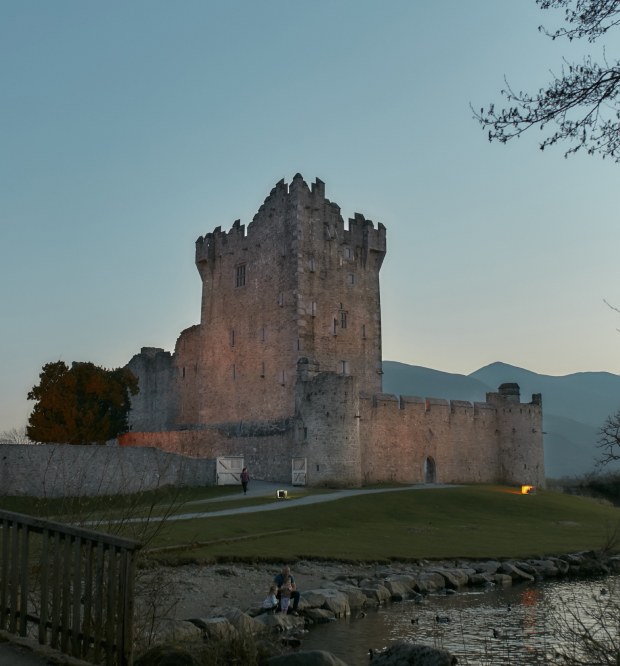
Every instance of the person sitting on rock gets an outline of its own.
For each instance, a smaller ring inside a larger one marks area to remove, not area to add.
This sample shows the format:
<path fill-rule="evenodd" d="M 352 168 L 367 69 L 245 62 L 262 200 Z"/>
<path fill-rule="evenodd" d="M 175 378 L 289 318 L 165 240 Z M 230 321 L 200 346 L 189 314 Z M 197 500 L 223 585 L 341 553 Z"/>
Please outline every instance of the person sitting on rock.
<path fill-rule="evenodd" d="M 291 575 L 289 566 L 284 566 L 281 572 L 275 576 L 274 583 L 278 589 L 277 597 L 280 603 L 279 606 L 282 611 L 282 587 L 286 580 L 290 586 L 290 593 L 288 596 L 289 600 L 292 601 L 292 608 L 288 608 L 289 604 L 287 603 L 288 614 L 297 614 L 297 610 L 300 598 L 300 593 L 296 588 L 294 577 Z"/>
<path fill-rule="evenodd" d="M 280 608 L 282 613 L 287 614 L 289 609 L 290 601 L 292 593 L 293 592 L 292 588 L 291 575 L 285 577 L 279 589 L 280 601 Z"/>

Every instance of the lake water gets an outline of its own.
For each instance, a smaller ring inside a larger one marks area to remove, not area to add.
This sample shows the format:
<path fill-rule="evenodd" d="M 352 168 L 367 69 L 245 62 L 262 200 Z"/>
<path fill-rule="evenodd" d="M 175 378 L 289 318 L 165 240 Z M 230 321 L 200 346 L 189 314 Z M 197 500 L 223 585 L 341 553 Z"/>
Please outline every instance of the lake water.
<path fill-rule="evenodd" d="M 404 640 L 447 649 L 458 657 L 458 663 L 473 666 L 548 664 L 563 663 L 560 653 L 569 651 L 572 647 L 562 634 L 562 628 L 574 622 L 573 613 L 587 625 L 592 625 L 598 612 L 605 611 L 614 595 L 609 594 L 608 589 L 620 590 L 620 577 L 602 580 L 545 582 L 534 585 L 522 585 L 491 591 L 465 591 L 452 595 L 429 595 L 423 605 L 410 601 L 396 602 L 384 607 L 365 611 L 365 617 L 352 617 L 313 627 L 303 640 L 303 649 L 320 649 L 330 651 L 351 666 L 369 663 L 369 649 L 378 650 L 397 640 Z M 619 621 L 614 606 L 611 625 L 617 633 Z M 437 623 L 437 616 L 448 621 Z"/>

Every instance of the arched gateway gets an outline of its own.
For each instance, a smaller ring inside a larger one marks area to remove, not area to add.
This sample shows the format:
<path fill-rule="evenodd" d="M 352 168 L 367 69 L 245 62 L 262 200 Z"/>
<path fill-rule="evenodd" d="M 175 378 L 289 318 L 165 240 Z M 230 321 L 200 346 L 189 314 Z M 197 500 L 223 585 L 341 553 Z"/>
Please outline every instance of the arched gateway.
<path fill-rule="evenodd" d="M 433 458 L 429 456 L 425 459 L 424 466 L 424 483 L 431 484 L 436 482 L 436 467 L 435 462 Z"/>

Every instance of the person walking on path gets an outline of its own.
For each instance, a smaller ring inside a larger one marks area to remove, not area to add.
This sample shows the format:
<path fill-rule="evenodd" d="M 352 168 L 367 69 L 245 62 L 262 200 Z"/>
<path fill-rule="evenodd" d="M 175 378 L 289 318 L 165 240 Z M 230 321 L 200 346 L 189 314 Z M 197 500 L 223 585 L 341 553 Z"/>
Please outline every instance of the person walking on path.
<path fill-rule="evenodd" d="M 240 478 L 243 490 L 244 495 L 247 494 L 248 482 L 249 484 L 250 476 L 246 466 L 245 468 L 244 466 L 240 475 Z"/>

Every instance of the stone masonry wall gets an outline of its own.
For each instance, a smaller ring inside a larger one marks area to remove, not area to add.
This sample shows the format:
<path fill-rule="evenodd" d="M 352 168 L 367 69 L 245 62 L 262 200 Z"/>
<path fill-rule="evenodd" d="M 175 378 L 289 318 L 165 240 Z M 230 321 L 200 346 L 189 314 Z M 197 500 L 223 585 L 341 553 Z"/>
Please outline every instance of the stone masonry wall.
<path fill-rule="evenodd" d="M 291 464 L 293 429 L 292 425 L 285 421 L 256 423 L 241 422 L 208 426 L 194 429 L 159 432 L 130 432 L 118 438 L 122 447 L 153 447 L 184 456 L 195 458 L 206 458 L 213 461 L 218 457 L 241 456 L 249 470 L 251 477 L 267 481 L 290 483 L 292 475 Z"/>
<path fill-rule="evenodd" d="M 131 396 L 131 403 L 132 407 L 129 416 L 129 424 L 132 429 L 140 430 L 148 428 L 157 430 L 167 428 L 173 420 L 175 415 L 176 400 L 175 387 L 175 368 L 172 355 L 159 348 L 142 348 L 141 353 L 134 356 L 126 366 L 138 379 L 139 391 L 135 396 Z"/>
<path fill-rule="evenodd" d="M 362 485 L 362 475 L 359 424 L 359 398 L 358 381 L 354 377 L 337 375 L 333 373 L 320 373 L 311 378 L 307 378 L 298 385 L 299 442 L 295 451 L 297 457 L 305 457 L 307 461 L 307 484 L 311 486 L 323 485 L 340 487 L 347 486 L 358 487 Z"/>
<path fill-rule="evenodd" d="M 505 483 L 514 485 L 527 484 L 542 487 L 545 483 L 542 411 L 541 396 L 534 394 L 532 403 L 526 404 L 522 403 L 517 400 L 502 400 L 498 394 L 487 394 L 487 399 L 496 406 L 497 411 L 498 427 L 502 435 L 500 446 L 500 477 Z"/>
<path fill-rule="evenodd" d="M 196 264 L 203 282 L 201 320 L 201 348 L 198 389 L 200 408 L 197 423 L 205 424 L 242 419 L 252 420 L 292 416 L 294 407 L 294 385 L 297 354 L 295 262 L 297 254 L 296 231 L 291 218 L 291 202 L 286 184 L 278 183 L 247 229 L 237 221 L 229 232 L 223 232 L 220 227 L 196 241 Z"/>
<path fill-rule="evenodd" d="M 537 404 L 476 403 L 407 397 L 398 398 L 390 394 L 364 398 L 360 402 L 360 430 L 362 457 L 363 480 L 365 484 L 380 482 L 425 483 L 429 458 L 435 471 L 435 481 L 441 483 L 486 483 L 529 484 L 545 487 L 544 468 L 542 457 L 542 410 Z"/>
<path fill-rule="evenodd" d="M 298 240 L 297 271 L 298 298 L 297 313 L 299 356 L 313 358 L 323 371 L 356 376 L 360 389 L 372 393 L 381 392 L 381 331 L 379 274 L 386 250 L 386 230 L 382 224 L 375 225 L 358 213 L 349 221 L 347 230 L 338 205 L 324 198 L 324 183 L 317 179 L 310 189 L 298 173 L 290 185 L 290 196 L 294 204 L 294 214 Z"/>
<path fill-rule="evenodd" d="M 500 394 L 491 393 L 485 403 L 404 396 L 359 394 L 357 378 L 318 371 L 318 364 L 302 359 L 299 364 L 295 418 L 280 421 L 240 422 L 205 426 L 191 430 L 153 433 L 129 433 L 120 438 L 123 445 L 154 446 L 185 455 L 203 457 L 242 456 L 254 477 L 277 482 L 290 483 L 292 458 L 305 458 L 307 462 L 307 486 L 358 486 L 384 482 L 403 483 L 502 483 L 510 485 L 531 484 L 542 488 L 545 484 L 542 438 L 542 409 L 539 400 L 528 403 L 507 400 Z"/>
<path fill-rule="evenodd" d="M 171 417 L 168 427 L 172 428 L 184 424 L 194 424 L 199 422 L 200 404 L 200 388 L 202 381 L 200 374 L 201 370 L 201 360 L 203 352 L 203 345 L 200 325 L 195 325 L 183 331 L 177 340 L 173 357 L 174 371 L 175 410 Z M 154 429 L 147 426 L 143 429 Z"/>
<path fill-rule="evenodd" d="M 165 486 L 210 486 L 215 484 L 215 461 L 204 459 L 191 459 L 152 448 L 128 449 L 117 446 L 35 445 L 0 445 L 0 496 L 29 496 L 54 498 L 61 497 L 127 494 L 156 489 Z"/>

